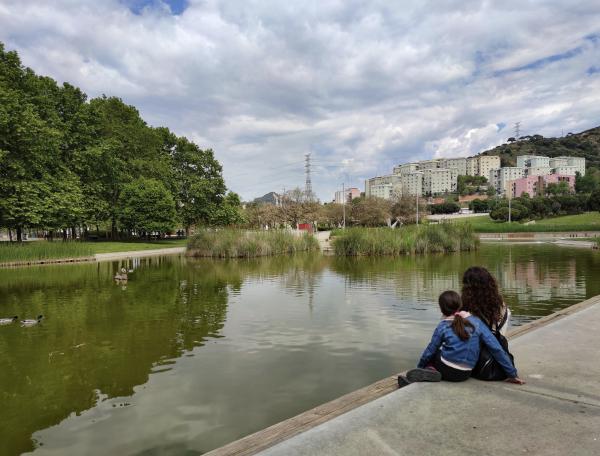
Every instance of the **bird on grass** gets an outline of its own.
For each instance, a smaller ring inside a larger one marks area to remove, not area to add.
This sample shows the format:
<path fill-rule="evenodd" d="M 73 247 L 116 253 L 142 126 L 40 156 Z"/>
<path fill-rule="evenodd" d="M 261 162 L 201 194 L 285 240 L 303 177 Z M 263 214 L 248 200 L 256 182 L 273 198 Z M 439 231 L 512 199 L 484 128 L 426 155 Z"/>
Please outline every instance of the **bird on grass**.
<path fill-rule="evenodd" d="M 31 319 L 21 320 L 22 327 L 23 326 L 33 326 L 39 324 L 42 320 L 44 318 L 43 315 L 38 315 L 37 319 Z"/>
<path fill-rule="evenodd" d="M 18 316 L 14 316 L 10 318 L 1 318 L 0 321 L 0 325 L 6 325 L 11 324 L 17 321 L 19 317 Z"/>

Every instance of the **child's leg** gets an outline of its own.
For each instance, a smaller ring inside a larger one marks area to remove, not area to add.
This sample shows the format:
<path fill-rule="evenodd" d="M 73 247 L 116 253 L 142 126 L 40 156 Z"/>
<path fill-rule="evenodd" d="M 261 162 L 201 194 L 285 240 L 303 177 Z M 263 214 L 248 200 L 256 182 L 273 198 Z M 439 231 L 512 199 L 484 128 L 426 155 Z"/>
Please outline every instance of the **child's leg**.
<path fill-rule="evenodd" d="M 463 370 L 457 369 L 447 365 L 441 360 L 441 355 L 438 351 L 433 359 L 433 365 L 437 371 L 441 374 L 441 378 L 445 381 L 456 382 L 461 382 L 469 379 L 471 374 L 471 370 Z"/>

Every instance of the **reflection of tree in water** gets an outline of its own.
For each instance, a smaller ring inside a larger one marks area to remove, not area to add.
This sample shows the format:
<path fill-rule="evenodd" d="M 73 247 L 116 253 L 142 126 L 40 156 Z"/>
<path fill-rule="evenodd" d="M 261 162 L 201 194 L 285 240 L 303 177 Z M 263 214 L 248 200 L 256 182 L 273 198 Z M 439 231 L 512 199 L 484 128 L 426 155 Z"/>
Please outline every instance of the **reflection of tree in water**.
<path fill-rule="evenodd" d="M 44 313 L 47 318 L 42 326 L 26 329 L 13 326 L 0 333 L 0 353 L 3 363 L 0 385 L 3 421 L 0 427 L 0 439 L 10 455 L 33 449 L 30 434 L 58 423 L 72 413 L 79 413 L 95 405 L 100 392 L 108 397 L 133 395 L 135 385 L 146 384 L 151 371 L 203 343 L 208 338 L 217 336 L 225 321 L 228 295 L 226 280 L 217 280 L 186 266 L 179 259 L 147 258 L 133 274 L 124 291 L 112 283 L 112 276 L 119 265 L 110 263 L 3 271 L 0 286 L 3 298 L 2 311 L 22 315 Z"/>
<path fill-rule="evenodd" d="M 250 259 L 218 260 L 202 259 L 188 259 L 189 264 L 199 270 L 206 271 L 206 275 L 216 280 L 226 281 L 234 292 L 239 292 L 242 284 L 245 280 L 274 280 L 279 282 L 283 288 L 297 296 L 307 295 L 309 299 L 309 306 L 311 307 L 318 281 L 320 276 L 329 263 L 328 259 L 319 254 L 301 254 L 297 255 Z"/>

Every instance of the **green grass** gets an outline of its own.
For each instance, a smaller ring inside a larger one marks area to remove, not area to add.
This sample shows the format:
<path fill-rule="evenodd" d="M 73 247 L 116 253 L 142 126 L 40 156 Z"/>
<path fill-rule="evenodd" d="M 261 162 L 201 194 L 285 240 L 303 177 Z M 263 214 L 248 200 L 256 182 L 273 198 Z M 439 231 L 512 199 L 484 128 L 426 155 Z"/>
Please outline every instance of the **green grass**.
<path fill-rule="evenodd" d="M 65 242 L 61 241 L 29 241 L 20 243 L 14 242 L 4 242 L 0 243 L 0 263 L 37 261 L 46 260 L 68 259 L 92 256 L 97 253 L 105 253 L 154 249 L 183 246 L 187 243 L 185 239 L 179 239 L 177 240 L 163 240 L 151 242 L 113 242 L 107 241 L 89 242 L 69 241 Z"/>
<path fill-rule="evenodd" d="M 389 228 L 350 228 L 338 233 L 333 240 L 334 253 L 339 256 L 378 255 L 400 255 L 474 250 L 480 244 L 469 224 L 451 224 L 445 223 L 436 225 L 407 226 L 395 229 Z"/>
<path fill-rule="evenodd" d="M 197 257 L 232 258 L 255 257 L 288 254 L 302 251 L 319 250 L 319 243 L 314 236 L 307 234 L 299 236 L 283 231 L 251 231 L 228 229 L 214 231 L 204 230 L 191 238 L 188 244 L 187 255 Z"/>
<path fill-rule="evenodd" d="M 470 224 L 475 232 L 484 233 L 536 232 L 587 231 L 600 231 L 600 212 L 589 212 L 583 214 L 554 217 L 540 220 L 536 220 L 534 224 L 527 225 L 517 222 L 508 223 L 495 221 L 488 217 L 483 216 L 454 221 L 453 224 Z"/>

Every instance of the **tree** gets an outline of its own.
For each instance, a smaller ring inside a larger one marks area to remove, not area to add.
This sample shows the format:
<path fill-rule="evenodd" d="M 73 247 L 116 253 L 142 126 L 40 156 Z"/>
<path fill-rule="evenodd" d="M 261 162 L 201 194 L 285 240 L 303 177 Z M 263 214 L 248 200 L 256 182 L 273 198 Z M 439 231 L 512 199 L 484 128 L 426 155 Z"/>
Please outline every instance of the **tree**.
<path fill-rule="evenodd" d="M 389 224 L 391 217 L 392 203 L 388 200 L 375 197 L 364 198 L 360 197 L 353 200 L 350 205 L 352 222 L 357 225 L 374 227 Z"/>
<path fill-rule="evenodd" d="M 600 211 L 600 188 L 595 190 L 590 194 L 588 201 L 588 206 L 590 210 L 595 211 Z"/>
<path fill-rule="evenodd" d="M 566 195 L 570 193 L 571 191 L 569 186 L 567 182 L 565 181 L 561 181 L 557 183 L 551 183 L 547 185 L 546 189 L 546 193 L 549 195 Z"/>
<path fill-rule="evenodd" d="M 320 211 L 320 206 L 318 202 L 312 201 L 307 199 L 304 192 L 299 188 L 295 188 L 282 195 L 282 203 L 280 209 L 284 223 L 289 223 L 294 229 L 298 223 L 311 223 L 318 220 Z"/>
<path fill-rule="evenodd" d="M 120 194 L 118 205 L 119 222 L 123 228 L 137 233 L 142 236 L 148 236 L 154 232 L 165 233 L 173 230 L 176 215 L 174 198 L 162 182 L 154 179 L 140 178 L 124 185 Z"/>
<path fill-rule="evenodd" d="M 488 206 L 488 202 L 485 200 L 478 199 L 474 199 L 469 203 L 469 207 L 473 212 L 478 213 L 483 213 L 488 211 L 489 210 Z"/>
<path fill-rule="evenodd" d="M 245 223 L 245 218 L 241 210 L 241 202 L 239 196 L 233 192 L 229 192 L 224 198 L 222 202 L 211 215 L 210 220 L 210 224 L 216 226 L 225 226 L 240 225 Z"/>

